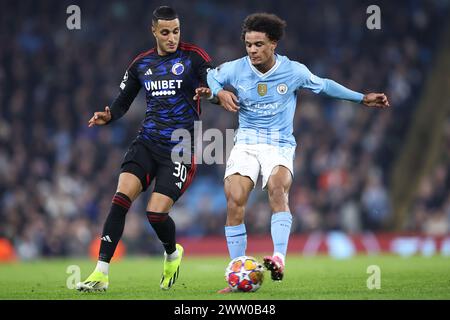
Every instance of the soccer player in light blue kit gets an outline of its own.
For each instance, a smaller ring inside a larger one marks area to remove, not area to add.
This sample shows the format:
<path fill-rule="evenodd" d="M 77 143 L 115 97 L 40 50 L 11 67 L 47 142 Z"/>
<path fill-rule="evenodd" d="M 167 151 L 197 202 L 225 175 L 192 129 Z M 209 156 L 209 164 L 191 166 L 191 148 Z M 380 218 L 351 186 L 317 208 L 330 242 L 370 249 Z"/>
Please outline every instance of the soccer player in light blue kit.
<path fill-rule="evenodd" d="M 248 55 L 240 59 L 225 63 L 208 73 L 208 84 L 213 94 L 227 110 L 239 113 L 239 127 L 235 137 L 235 143 L 228 160 L 224 180 L 224 186 L 227 202 L 227 217 L 225 232 L 230 256 L 232 259 L 246 254 L 247 238 L 244 217 L 245 207 L 250 193 L 256 184 L 261 172 L 263 189 L 267 189 L 270 206 L 273 214 L 271 220 L 271 232 L 274 248 L 273 256 L 264 257 L 264 266 L 271 271 L 272 280 L 283 280 L 285 260 L 292 220 L 288 204 L 288 195 L 293 177 L 293 162 L 296 144 L 293 134 L 293 120 L 297 102 L 297 90 L 303 88 L 335 98 L 364 104 L 369 107 L 384 108 L 390 106 L 387 97 L 381 93 L 362 94 L 348 89 L 332 80 L 321 78 L 311 73 L 305 65 L 275 53 L 278 41 L 282 38 L 286 23 L 274 14 L 256 13 L 247 17 L 243 25 L 242 36 Z M 235 88 L 237 95 L 223 89 L 226 84 Z M 229 287 L 218 292 L 224 293 L 229 292 Z"/>

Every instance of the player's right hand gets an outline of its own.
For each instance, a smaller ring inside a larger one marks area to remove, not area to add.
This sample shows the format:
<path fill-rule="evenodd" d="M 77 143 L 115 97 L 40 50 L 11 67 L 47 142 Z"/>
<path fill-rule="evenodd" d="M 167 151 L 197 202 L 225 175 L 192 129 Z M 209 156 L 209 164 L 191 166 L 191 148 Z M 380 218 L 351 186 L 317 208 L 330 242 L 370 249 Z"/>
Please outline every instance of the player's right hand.
<path fill-rule="evenodd" d="M 91 119 L 90 119 L 88 123 L 88 127 L 92 127 L 95 125 L 104 125 L 110 121 L 111 119 L 111 114 L 110 109 L 107 105 L 104 112 L 95 112 Z"/>
<path fill-rule="evenodd" d="M 390 105 L 387 96 L 383 93 L 370 93 L 365 95 L 362 102 L 365 106 L 369 107 L 380 108 L 385 108 L 390 107 Z"/>
<path fill-rule="evenodd" d="M 218 98 L 221 105 L 227 110 L 231 112 L 237 112 L 239 109 L 238 99 L 235 94 L 229 91 L 225 90 L 220 90 L 217 94 L 217 98 Z"/>
<path fill-rule="evenodd" d="M 200 87 L 195 89 L 195 95 L 193 98 L 195 101 L 201 98 L 208 98 L 211 96 L 212 98 L 212 93 L 210 89 L 206 87 Z"/>

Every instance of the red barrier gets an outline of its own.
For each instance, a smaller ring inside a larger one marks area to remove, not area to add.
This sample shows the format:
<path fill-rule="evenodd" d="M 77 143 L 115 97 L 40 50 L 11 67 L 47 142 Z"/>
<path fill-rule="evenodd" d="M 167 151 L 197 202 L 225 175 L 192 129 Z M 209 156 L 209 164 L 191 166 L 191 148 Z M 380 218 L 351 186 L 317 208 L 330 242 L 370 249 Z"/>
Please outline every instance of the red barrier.
<path fill-rule="evenodd" d="M 289 240 L 288 253 L 309 255 L 333 253 L 342 249 L 352 253 L 364 254 L 385 253 L 396 253 L 404 255 L 408 255 L 420 253 L 425 254 L 432 254 L 442 252 L 444 249 L 446 255 L 450 253 L 450 234 L 445 236 L 429 236 L 418 234 L 410 234 L 390 233 L 376 234 L 370 233 L 350 235 L 341 232 L 319 233 L 296 235 L 292 235 Z M 225 236 L 209 236 L 200 238 L 187 237 L 177 239 L 183 245 L 187 254 L 192 255 L 228 255 Z M 249 255 L 271 253 L 273 249 L 273 244 L 270 235 L 266 236 L 249 236 L 247 243 L 247 252 Z"/>
<path fill-rule="evenodd" d="M 91 259 L 97 261 L 98 257 L 101 241 L 100 239 L 94 239 L 91 243 L 89 249 L 89 255 Z M 123 242 L 119 241 L 111 261 L 117 261 L 121 260 L 126 253 L 126 248 Z"/>
<path fill-rule="evenodd" d="M 10 241 L 4 238 L 0 238 L 0 262 L 11 262 L 16 260 L 16 255 L 15 250 L 13 246 Z"/>

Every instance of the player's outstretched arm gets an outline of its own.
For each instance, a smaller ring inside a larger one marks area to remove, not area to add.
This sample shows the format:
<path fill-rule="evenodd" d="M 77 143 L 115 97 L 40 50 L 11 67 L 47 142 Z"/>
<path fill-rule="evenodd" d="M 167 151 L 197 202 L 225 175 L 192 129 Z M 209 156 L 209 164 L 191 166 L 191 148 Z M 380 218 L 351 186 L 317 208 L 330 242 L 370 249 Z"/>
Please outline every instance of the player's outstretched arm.
<path fill-rule="evenodd" d="M 364 94 L 351 90 L 336 82 L 332 80 L 328 79 L 321 79 L 314 76 L 317 80 L 318 85 L 322 81 L 322 88 L 321 92 L 330 97 L 341 99 L 363 104 L 368 107 L 381 108 L 386 108 L 390 106 L 387 96 L 383 93 L 374 93 Z"/>
<path fill-rule="evenodd" d="M 96 125 L 105 125 L 110 123 L 121 118 L 129 109 L 132 103 L 140 90 L 142 86 L 139 80 L 136 68 L 133 61 L 131 66 L 128 68 L 120 85 L 120 91 L 116 99 L 112 102 L 111 107 L 107 106 L 105 107 L 105 111 L 99 112 L 95 112 L 93 116 L 89 121 L 88 127 L 92 127 Z"/>
<path fill-rule="evenodd" d="M 385 108 L 390 107 L 390 105 L 387 96 L 383 93 L 370 93 L 365 95 L 362 101 L 362 102 L 365 106 L 369 107 L 380 108 Z"/>
<path fill-rule="evenodd" d="M 104 125 L 108 123 L 111 119 L 111 112 L 109 107 L 107 105 L 105 108 L 105 111 L 101 112 L 95 112 L 93 116 L 91 118 L 88 123 L 88 127 L 92 127 L 96 125 Z"/>
<path fill-rule="evenodd" d="M 352 90 L 330 79 L 325 78 L 321 78 L 311 73 L 306 66 L 298 63 L 294 63 L 293 66 L 297 73 L 299 81 L 299 87 L 309 89 L 316 93 L 324 94 L 329 97 L 363 104 L 368 107 L 381 108 L 385 108 L 390 107 L 388 99 L 384 93 L 374 93 L 364 94 Z"/>

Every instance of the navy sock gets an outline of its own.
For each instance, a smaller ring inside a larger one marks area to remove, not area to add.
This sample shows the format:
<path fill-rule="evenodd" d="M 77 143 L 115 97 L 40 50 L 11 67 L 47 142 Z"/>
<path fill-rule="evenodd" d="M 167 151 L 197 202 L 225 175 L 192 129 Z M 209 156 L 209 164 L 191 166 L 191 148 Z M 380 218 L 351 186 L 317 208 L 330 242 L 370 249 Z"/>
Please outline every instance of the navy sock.
<path fill-rule="evenodd" d="M 122 235 L 124 229 L 125 223 L 126 215 L 132 203 L 128 196 L 122 193 L 118 192 L 114 196 L 112 202 L 111 208 L 108 216 L 105 222 L 102 234 L 101 241 L 99 256 L 99 260 L 109 263 L 113 256 L 118 243 Z"/>
<path fill-rule="evenodd" d="M 162 243 L 164 247 L 167 254 L 172 254 L 176 249 L 176 228 L 175 224 L 173 220 L 168 213 L 161 213 L 151 212 L 147 211 L 147 217 L 151 225 L 155 231 L 159 239 Z"/>

